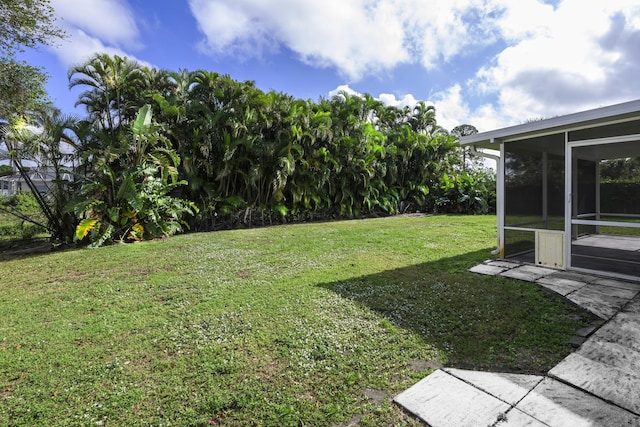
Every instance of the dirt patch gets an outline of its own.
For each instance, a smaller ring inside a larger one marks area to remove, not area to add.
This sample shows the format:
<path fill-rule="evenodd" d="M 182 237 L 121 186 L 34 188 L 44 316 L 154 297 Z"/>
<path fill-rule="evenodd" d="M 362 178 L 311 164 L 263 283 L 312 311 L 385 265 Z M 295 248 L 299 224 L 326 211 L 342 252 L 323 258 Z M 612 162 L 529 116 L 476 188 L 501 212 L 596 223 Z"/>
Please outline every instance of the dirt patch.
<path fill-rule="evenodd" d="M 443 364 L 439 361 L 434 359 L 428 360 L 420 360 L 412 361 L 408 362 L 407 367 L 415 371 L 434 370 L 443 368 Z"/>
<path fill-rule="evenodd" d="M 52 244 L 47 240 L 34 240 L 24 241 L 20 241 L 15 241 L 3 242 L 0 245 L 0 261 L 8 260 L 42 254 L 52 252 Z"/>
<path fill-rule="evenodd" d="M 387 393 L 383 391 L 369 388 L 368 388 L 364 390 L 363 394 L 370 400 L 372 404 L 376 406 L 382 404 L 386 398 L 387 397 Z"/>
<path fill-rule="evenodd" d="M 430 216 L 429 214 L 417 212 L 415 213 L 408 213 L 395 215 L 394 217 L 423 217 Z"/>
<path fill-rule="evenodd" d="M 235 273 L 235 276 L 240 279 L 245 280 L 249 279 L 251 277 L 251 273 L 245 270 L 240 270 Z"/>

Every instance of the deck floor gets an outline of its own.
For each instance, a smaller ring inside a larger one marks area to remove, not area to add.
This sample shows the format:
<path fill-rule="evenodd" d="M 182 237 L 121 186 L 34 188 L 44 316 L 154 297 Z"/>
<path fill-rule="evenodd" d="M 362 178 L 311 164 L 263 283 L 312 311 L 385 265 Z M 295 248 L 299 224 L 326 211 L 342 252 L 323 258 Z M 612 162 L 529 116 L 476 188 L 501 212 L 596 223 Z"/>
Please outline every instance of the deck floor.
<path fill-rule="evenodd" d="M 604 271 L 632 276 L 640 276 L 640 237 L 628 236 L 600 235 L 589 235 L 572 241 L 572 256 L 571 263 L 572 267 L 581 268 L 600 271 Z"/>
<path fill-rule="evenodd" d="M 597 234 L 585 236 L 572 241 L 572 250 L 571 267 L 611 273 L 622 275 L 640 277 L 640 237 Z M 510 259 L 533 264 L 535 263 L 535 253 L 531 251 L 508 258 Z"/>

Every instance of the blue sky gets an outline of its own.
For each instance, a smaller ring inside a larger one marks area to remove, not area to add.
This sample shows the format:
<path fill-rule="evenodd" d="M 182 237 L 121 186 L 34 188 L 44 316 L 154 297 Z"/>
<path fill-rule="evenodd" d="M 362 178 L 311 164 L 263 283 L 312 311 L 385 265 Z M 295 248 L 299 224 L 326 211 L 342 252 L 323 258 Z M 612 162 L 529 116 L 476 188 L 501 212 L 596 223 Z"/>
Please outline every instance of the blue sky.
<path fill-rule="evenodd" d="M 538 118 L 556 116 L 640 98 L 640 2 L 632 0 L 191 0 L 50 0 L 69 36 L 55 48 L 45 47 L 23 54 L 30 63 L 45 67 L 51 78 L 47 89 L 58 108 L 72 113 L 79 89 L 68 90 L 67 70 L 98 51 L 125 56 L 162 69 L 204 69 L 230 75 L 236 80 L 254 80 L 259 88 L 284 92 L 300 98 L 329 97 L 338 90 L 370 94 L 386 103 L 401 106 L 423 100 L 436 106 L 438 123 L 448 129 L 465 122 L 485 131 Z"/>

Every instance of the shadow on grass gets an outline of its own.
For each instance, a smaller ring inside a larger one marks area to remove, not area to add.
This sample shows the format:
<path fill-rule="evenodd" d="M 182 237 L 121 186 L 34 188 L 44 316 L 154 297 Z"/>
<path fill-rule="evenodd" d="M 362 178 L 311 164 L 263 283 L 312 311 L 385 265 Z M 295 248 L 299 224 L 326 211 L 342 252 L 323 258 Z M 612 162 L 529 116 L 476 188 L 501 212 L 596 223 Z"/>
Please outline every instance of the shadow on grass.
<path fill-rule="evenodd" d="M 569 303 L 560 296 L 543 291 L 536 284 L 500 277 L 486 276 L 470 273 L 467 269 L 486 259 L 489 254 L 489 248 L 467 254 L 351 279 L 319 285 L 371 310 L 386 319 L 394 326 L 411 331 L 437 350 L 443 363 L 447 366 L 472 369 L 541 374 L 546 372 L 572 351 L 568 341 L 576 330 L 589 323 L 594 318 L 589 313 Z"/>
<path fill-rule="evenodd" d="M 74 244 L 59 247 L 52 244 L 50 238 L 44 238 L 20 239 L 0 239 L 0 261 L 8 261 L 28 258 L 50 253 L 56 251 L 66 251 L 80 248 Z"/>

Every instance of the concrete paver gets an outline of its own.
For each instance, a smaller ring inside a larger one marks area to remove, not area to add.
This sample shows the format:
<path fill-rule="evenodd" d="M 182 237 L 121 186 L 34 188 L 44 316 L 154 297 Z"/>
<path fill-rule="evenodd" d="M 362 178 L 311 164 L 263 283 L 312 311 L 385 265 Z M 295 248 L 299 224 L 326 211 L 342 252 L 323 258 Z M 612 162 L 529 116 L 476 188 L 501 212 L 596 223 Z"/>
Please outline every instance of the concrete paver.
<path fill-rule="evenodd" d="M 552 378 L 526 375 L 469 371 L 455 369 L 448 369 L 436 371 L 406 391 L 397 396 L 395 401 L 430 426 L 436 427 L 461 426 L 494 426 L 498 427 L 521 426 L 548 426 L 552 427 L 579 426 L 640 426 L 640 416 L 577 388 Z M 508 391 L 500 391 L 500 386 L 506 386 Z"/>
<path fill-rule="evenodd" d="M 573 271 L 560 270 L 556 270 L 556 271 L 548 276 L 546 277 L 553 278 L 559 278 L 572 280 L 581 282 L 590 283 L 597 281 L 598 277 L 584 273 Z"/>
<path fill-rule="evenodd" d="M 496 275 L 501 273 L 506 270 L 505 269 L 504 267 L 488 265 L 489 264 L 480 264 L 478 265 L 473 267 L 468 271 L 475 273 L 487 275 Z"/>
<path fill-rule="evenodd" d="M 553 278 L 549 276 L 539 278 L 536 283 L 561 295 L 565 296 L 582 288 L 587 285 L 585 284 L 587 283 L 574 280 L 561 278 Z"/>
<path fill-rule="evenodd" d="M 640 385 L 640 379 L 622 370 L 607 364 L 595 361 L 578 353 L 572 353 L 559 364 L 554 367 L 548 374 L 580 389 L 585 390 L 600 398 L 613 403 L 636 413 L 640 413 L 640 401 L 638 401 L 638 392 Z"/>
<path fill-rule="evenodd" d="M 578 291 L 565 296 L 571 301 L 594 314 L 603 319 L 609 319 L 619 311 L 629 300 L 611 296 L 595 295 L 592 293 Z"/>
<path fill-rule="evenodd" d="M 508 261 L 502 260 L 494 260 L 486 262 L 486 265 L 501 267 L 505 269 L 510 269 L 521 266 L 521 263 L 517 262 Z"/>
<path fill-rule="evenodd" d="M 640 353 L 640 317 L 638 313 L 627 312 L 625 308 L 625 312 L 620 313 L 609 322 L 600 328 L 593 336 L 594 340 L 606 341 L 623 345 Z"/>
<path fill-rule="evenodd" d="M 587 341 L 580 350 L 579 354 L 592 360 L 620 370 L 634 376 L 640 374 L 640 353 L 629 348 L 621 344 L 613 342 L 594 340 Z M 638 389 L 639 396 L 640 398 L 640 389 Z"/>
<path fill-rule="evenodd" d="M 605 285 L 589 284 L 579 290 L 581 292 L 587 294 L 592 294 L 594 298 L 599 298 L 603 296 L 607 297 L 608 296 L 620 298 L 626 300 L 626 302 L 634 298 L 638 293 L 636 290 L 626 289 L 622 287 L 617 287 Z M 624 282 L 617 282 L 621 284 Z"/>
<path fill-rule="evenodd" d="M 631 314 L 640 314 L 640 298 L 637 298 L 632 301 L 626 306 L 625 307 L 625 312 Z"/>
<path fill-rule="evenodd" d="M 495 427 L 548 427 L 548 424 L 546 424 L 519 410 L 520 409 L 513 408 L 505 414 L 505 415 L 499 422 L 495 424 Z"/>
<path fill-rule="evenodd" d="M 624 281 L 610 279 L 604 278 L 600 278 L 593 281 L 592 283 L 595 285 L 605 286 L 608 287 L 626 289 L 638 292 L 640 292 L 640 283 L 636 283 Z"/>
<path fill-rule="evenodd" d="M 497 422 L 498 417 L 509 409 L 510 405 L 488 394 L 441 370 L 437 370 L 413 386 L 396 397 L 395 401 L 419 418 L 432 426 L 489 426 Z"/>
<path fill-rule="evenodd" d="M 569 426 L 640 426 L 640 417 L 606 402 L 583 391 L 550 378 L 547 378 L 521 401 L 516 408 L 542 422 L 550 426 L 556 426 L 560 427 Z"/>
<path fill-rule="evenodd" d="M 581 346 L 577 352 L 571 354 L 549 371 L 549 375 L 553 376 L 627 409 L 640 415 L 640 313 L 635 313 L 635 308 L 640 300 L 636 300 L 597 331 Z"/>
<path fill-rule="evenodd" d="M 500 273 L 501 276 L 522 280 L 527 281 L 533 282 L 539 279 L 556 271 L 552 269 L 548 268 L 535 266 L 531 265 L 523 265 L 523 266 L 511 269 Z"/>
<path fill-rule="evenodd" d="M 511 405 L 515 405 L 521 400 L 537 385 L 545 378 L 541 376 L 505 373 L 499 373 L 464 370 L 452 368 L 446 368 L 445 371 L 458 378 L 489 394 L 494 396 Z"/>
<path fill-rule="evenodd" d="M 582 337 L 587 337 L 593 333 L 597 328 L 595 325 L 590 325 L 585 327 L 581 328 L 576 331 L 576 335 Z"/>

